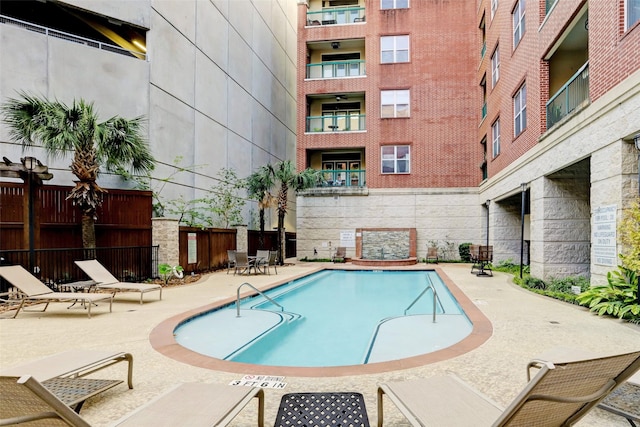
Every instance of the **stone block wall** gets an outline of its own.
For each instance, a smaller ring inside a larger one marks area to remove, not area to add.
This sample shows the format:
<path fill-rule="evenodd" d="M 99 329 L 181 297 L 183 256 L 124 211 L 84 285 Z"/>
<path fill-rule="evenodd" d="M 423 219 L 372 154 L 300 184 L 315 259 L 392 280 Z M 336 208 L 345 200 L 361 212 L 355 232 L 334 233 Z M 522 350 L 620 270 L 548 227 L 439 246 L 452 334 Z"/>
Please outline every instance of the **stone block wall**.
<path fill-rule="evenodd" d="M 179 223 L 177 219 L 161 218 L 152 218 L 152 245 L 159 245 L 158 258 L 158 264 L 168 264 L 172 266 L 179 265 Z"/>

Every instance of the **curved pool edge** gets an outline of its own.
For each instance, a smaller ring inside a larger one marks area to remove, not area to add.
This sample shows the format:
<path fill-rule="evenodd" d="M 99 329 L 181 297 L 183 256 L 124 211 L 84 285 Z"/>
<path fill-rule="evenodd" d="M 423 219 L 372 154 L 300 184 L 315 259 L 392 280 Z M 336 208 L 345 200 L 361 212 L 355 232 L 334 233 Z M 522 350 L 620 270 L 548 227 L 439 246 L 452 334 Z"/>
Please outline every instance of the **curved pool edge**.
<path fill-rule="evenodd" d="M 360 365 L 324 367 L 293 367 L 258 365 L 227 361 L 200 354 L 186 348 L 177 343 L 173 334 L 175 329 L 178 325 L 192 317 L 234 302 L 235 298 L 231 297 L 173 316 L 162 322 L 151 331 L 149 338 L 151 346 L 160 353 L 179 362 L 202 368 L 233 373 L 304 377 L 331 377 L 372 374 L 413 368 L 453 358 L 469 352 L 477 348 L 488 340 L 493 332 L 492 324 L 482 312 L 440 268 L 425 268 L 425 270 L 435 270 L 464 310 L 467 316 L 474 326 L 470 335 L 459 342 L 450 347 L 425 354 L 397 360 Z M 283 282 L 275 283 L 267 288 L 276 287 L 293 279 L 289 279 Z"/>

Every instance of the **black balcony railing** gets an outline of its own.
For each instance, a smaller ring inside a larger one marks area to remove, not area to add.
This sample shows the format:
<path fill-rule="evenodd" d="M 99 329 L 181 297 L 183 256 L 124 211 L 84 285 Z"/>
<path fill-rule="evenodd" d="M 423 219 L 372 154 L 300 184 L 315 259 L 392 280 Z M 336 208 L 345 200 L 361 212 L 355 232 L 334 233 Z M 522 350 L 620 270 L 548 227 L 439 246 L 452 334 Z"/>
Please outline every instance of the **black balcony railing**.
<path fill-rule="evenodd" d="M 74 260 L 96 259 L 101 263 L 117 278 L 121 281 L 138 282 L 153 278 L 158 277 L 158 246 L 151 246 L 147 247 L 120 247 L 85 249 L 81 248 L 63 249 L 35 249 L 35 266 L 32 274 L 56 291 L 59 285 L 88 279 L 86 275 L 75 265 Z M 22 265 L 25 269 L 29 269 L 29 250 L 1 250 L 0 255 L 0 265 Z M 9 285 L 5 281 L 0 279 L 0 292 L 7 292 Z"/>

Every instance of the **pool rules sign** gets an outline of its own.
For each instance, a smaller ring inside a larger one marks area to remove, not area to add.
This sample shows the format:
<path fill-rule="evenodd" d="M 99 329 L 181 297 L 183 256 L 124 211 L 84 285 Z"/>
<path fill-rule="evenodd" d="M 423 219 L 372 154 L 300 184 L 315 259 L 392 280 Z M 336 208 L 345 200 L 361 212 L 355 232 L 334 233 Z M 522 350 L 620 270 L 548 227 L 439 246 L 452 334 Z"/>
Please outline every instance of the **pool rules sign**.
<path fill-rule="evenodd" d="M 594 212 L 593 220 L 592 239 L 594 262 L 596 264 L 615 267 L 617 264 L 617 250 L 616 245 L 617 237 L 616 226 L 617 228 L 616 219 L 617 209 L 616 205 L 609 205 L 596 208 Z"/>

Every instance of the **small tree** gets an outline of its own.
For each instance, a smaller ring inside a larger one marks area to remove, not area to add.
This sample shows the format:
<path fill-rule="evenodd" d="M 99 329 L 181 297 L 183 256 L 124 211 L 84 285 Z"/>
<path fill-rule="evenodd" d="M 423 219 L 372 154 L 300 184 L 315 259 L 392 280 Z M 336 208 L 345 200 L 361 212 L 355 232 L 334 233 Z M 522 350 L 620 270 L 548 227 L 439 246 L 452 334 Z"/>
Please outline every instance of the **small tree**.
<path fill-rule="evenodd" d="M 620 238 L 623 248 L 623 252 L 620 257 L 623 267 L 636 272 L 635 281 L 636 303 L 640 307 L 640 283 L 638 283 L 638 277 L 640 277 L 640 198 L 639 196 L 629 209 L 624 210 L 622 219 L 619 226 Z"/>
<path fill-rule="evenodd" d="M 620 240 L 623 245 L 623 252 L 620 256 L 622 263 L 624 267 L 640 273 L 640 196 L 630 208 L 623 211 L 623 217 L 619 226 Z"/>
<path fill-rule="evenodd" d="M 264 249 L 265 212 L 266 209 L 275 206 L 277 199 L 270 193 L 274 185 L 274 178 L 275 172 L 270 164 L 261 167 L 247 178 L 247 192 L 249 198 L 258 202 L 259 216 L 259 247 Z"/>
<path fill-rule="evenodd" d="M 102 203 L 102 195 L 105 191 L 97 183 L 101 165 L 112 171 L 118 168 L 131 168 L 135 173 L 154 169 L 154 161 L 142 131 L 143 117 L 128 119 L 116 116 L 101 123 L 92 104 L 81 100 L 75 101 L 69 106 L 57 100 L 52 101 L 41 97 L 20 93 L 21 99 L 10 99 L 0 107 L 5 123 L 8 127 L 11 138 L 27 147 L 39 142 L 51 157 L 62 157 L 73 151 L 73 158 L 70 168 L 77 180 L 68 197 L 81 210 L 82 234 L 83 248 L 96 248 L 95 228 L 96 210 Z"/>
<path fill-rule="evenodd" d="M 153 213 L 155 217 L 160 217 L 164 216 L 168 201 L 161 194 L 167 184 L 173 182 L 178 173 L 189 172 L 193 173 L 201 165 L 181 166 L 184 156 L 176 156 L 173 161 L 173 170 L 168 176 L 161 178 L 151 175 L 151 171 L 145 171 L 140 174 L 134 174 L 123 168 L 119 167 L 114 171 L 126 181 L 131 181 L 135 182 L 135 188 L 139 190 L 146 190 L 152 192 L 153 204 Z"/>
<path fill-rule="evenodd" d="M 215 215 L 215 219 L 211 219 L 211 225 L 223 228 L 228 228 L 232 225 L 242 222 L 242 208 L 245 202 L 238 194 L 241 189 L 245 188 L 246 184 L 245 180 L 238 178 L 236 173 L 233 169 L 223 168 L 218 171 L 219 183 L 214 189 L 210 190 L 209 195 L 202 200 L 209 211 Z"/>
<path fill-rule="evenodd" d="M 277 164 L 273 169 L 275 179 L 279 184 L 279 189 L 277 202 L 278 220 L 278 240 L 279 264 L 283 266 L 285 255 L 285 238 L 284 219 L 287 212 L 288 204 L 288 192 L 290 188 L 297 191 L 312 187 L 320 180 L 320 172 L 309 168 L 299 173 L 296 172 L 295 167 L 289 160 Z"/>

